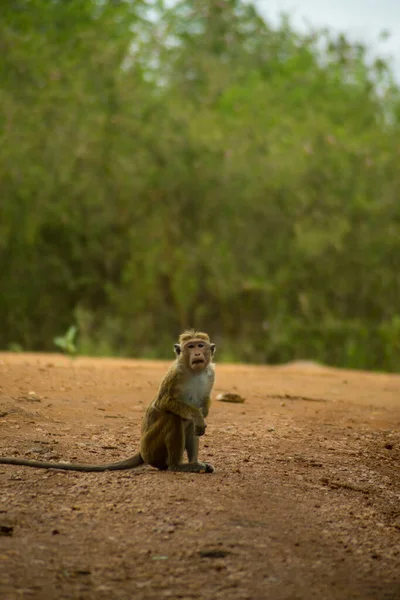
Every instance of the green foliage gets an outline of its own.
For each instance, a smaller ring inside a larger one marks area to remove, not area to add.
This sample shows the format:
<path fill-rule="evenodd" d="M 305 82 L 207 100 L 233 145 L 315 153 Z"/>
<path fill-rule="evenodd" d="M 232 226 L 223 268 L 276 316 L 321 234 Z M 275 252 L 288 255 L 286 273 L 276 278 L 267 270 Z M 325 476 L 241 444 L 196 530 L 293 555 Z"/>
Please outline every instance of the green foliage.
<path fill-rule="evenodd" d="M 59 347 L 62 351 L 71 356 L 75 355 L 77 353 L 77 349 L 75 340 L 77 333 L 77 326 L 70 326 L 66 332 L 64 336 L 59 336 L 54 339 L 54 344 Z"/>
<path fill-rule="evenodd" d="M 0 346 L 49 351 L 59 330 L 68 332 L 55 343 L 65 351 L 75 353 L 75 331 L 69 323 L 78 323 L 80 352 L 170 358 L 171 340 L 186 326 L 204 327 L 213 335 L 223 359 L 274 363 L 299 358 L 313 358 L 333 365 L 399 371 L 400 319 L 400 202 L 399 142 L 400 94 L 388 64 L 380 58 L 371 64 L 364 47 L 322 30 L 299 35 L 285 19 L 277 29 L 261 18 L 253 5 L 237 0 L 182 0 L 178 2 L 71 0 L 67 2 L 32 1 L 5 3 L 0 16 L 0 117 Z"/>

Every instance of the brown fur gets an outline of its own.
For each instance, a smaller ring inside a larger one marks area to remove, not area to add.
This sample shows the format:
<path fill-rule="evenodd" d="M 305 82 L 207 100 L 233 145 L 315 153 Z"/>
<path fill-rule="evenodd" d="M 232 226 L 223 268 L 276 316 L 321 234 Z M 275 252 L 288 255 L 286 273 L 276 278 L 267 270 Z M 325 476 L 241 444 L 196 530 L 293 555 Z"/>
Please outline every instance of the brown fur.
<path fill-rule="evenodd" d="M 0 459 L 0 464 L 10 464 L 41 468 L 50 468 L 89 472 L 93 471 L 122 470 L 134 468 L 145 463 L 162 470 L 167 469 L 175 471 L 198 472 L 212 472 L 214 469 L 212 465 L 198 461 L 198 436 L 204 435 L 206 427 L 205 418 L 208 414 L 211 400 L 210 396 L 214 382 L 214 367 L 212 360 L 216 345 L 211 344 L 208 334 L 194 330 L 188 330 L 179 335 L 179 343 L 175 345 L 176 359 L 161 382 L 157 395 L 146 411 L 143 419 L 140 452 L 132 457 L 120 462 L 98 465 L 55 463 L 4 457 Z M 190 463 L 182 463 L 185 449 Z"/>
<path fill-rule="evenodd" d="M 182 344 L 193 339 L 198 338 L 196 339 L 201 339 L 209 343 L 210 343 L 210 339 L 208 334 L 203 332 L 197 331 L 195 329 L 191 329 L 183 332 L 179 337 L 179 343 Z"/>

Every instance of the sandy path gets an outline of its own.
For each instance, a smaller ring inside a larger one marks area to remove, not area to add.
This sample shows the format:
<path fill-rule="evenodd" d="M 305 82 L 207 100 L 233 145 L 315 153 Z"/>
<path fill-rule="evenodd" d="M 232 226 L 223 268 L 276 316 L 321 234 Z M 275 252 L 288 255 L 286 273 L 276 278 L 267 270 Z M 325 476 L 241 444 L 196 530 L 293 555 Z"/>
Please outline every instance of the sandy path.
<path fill-rule="evenodd" d="M 343 371 L 298 364 L 273 368 L 218 364 L 215 392 L 234 391 L 246 397 L 245 405 L 214 402 L 208 420 L 207 435 L 201 440 L 201 458 L 216 465 L 216 474 L 202 475 L 159 472 L 147 467 L 128 472 L 89 474 L 44 471 L 0 464 L 0 600 L 35 599 L 205 599 L 293 600 L 324 599 L 400 600 L 400 376 Z M 56 355 L 0 354 L 0 454 L 101 463 L 129 456 L 137 450 L 141 417 L 169 363 L 103 359 L 68 359 Z"/>

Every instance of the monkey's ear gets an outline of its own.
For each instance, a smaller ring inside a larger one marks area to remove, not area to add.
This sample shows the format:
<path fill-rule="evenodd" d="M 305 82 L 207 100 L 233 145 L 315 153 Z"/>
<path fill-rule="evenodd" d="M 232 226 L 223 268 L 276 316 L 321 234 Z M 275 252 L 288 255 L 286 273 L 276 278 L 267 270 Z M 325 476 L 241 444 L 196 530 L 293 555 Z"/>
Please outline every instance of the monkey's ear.
<path fill-rule="evenodd" d="M 216 349 L 216 345 L 213 343 L 210 344 L 211 354 L 214 355 Z"/>
<path fill-rule="evenodd" d="M 180 344 L 174 344 L 174 350 L 177 356 L 179 356 L 181 353 L 181 349 Z"/>

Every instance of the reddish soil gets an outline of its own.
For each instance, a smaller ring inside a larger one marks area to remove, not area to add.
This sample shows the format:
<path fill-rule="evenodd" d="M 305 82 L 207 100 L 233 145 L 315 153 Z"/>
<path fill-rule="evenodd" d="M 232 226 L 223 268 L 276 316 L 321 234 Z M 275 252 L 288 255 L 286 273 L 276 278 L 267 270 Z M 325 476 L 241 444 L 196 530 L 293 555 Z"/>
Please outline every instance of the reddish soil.
<path fill-rule="evenodd" d="M 244 404 L 228 404 L 214 400 L 208 419 L 207 434 L 201 440 L 200 458 L 214 464 L 214 474 L 163 473 L 146 466 L 132 471 L 85 474 L 0 465 L 0 598 L 4 600 L 25 599 L 140 600 L 160 599 L 291 600 L 327 599 L 400 600 L 400 376 L 335 370 L 302 363 L 273 368 L 238 365 L 217 365 L 217 380 L 214 393 L 235 392 L 247 398 Z M 73 360 L 56 355 L 0 354 L 0 455 L 100 463 L 127 457 L 138 451 L 141 415 L 155 393 L 168 364 L 159 362 L 81 358 Z"/>

